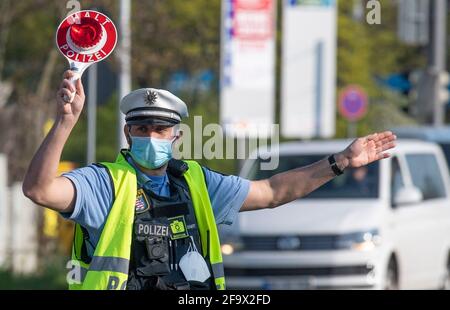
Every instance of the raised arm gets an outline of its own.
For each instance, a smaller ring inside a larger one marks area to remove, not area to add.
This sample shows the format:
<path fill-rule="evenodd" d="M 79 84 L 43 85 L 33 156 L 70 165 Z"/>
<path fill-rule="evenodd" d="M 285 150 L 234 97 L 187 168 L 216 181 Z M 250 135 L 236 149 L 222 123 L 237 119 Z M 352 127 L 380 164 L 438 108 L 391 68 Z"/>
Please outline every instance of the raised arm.
<path fill-rule="evenodd" d="M 305 196 L 316 189 L 334 178 L 335 176 L 326 157 L 324 159 L 308 166 L 295 169 L 282 173 L 277 174 L 267 179 L 251 182 L 249 193 L 240 211 L 247 211 L 268 208 L 274 208 Z M 390 131 L 377 133 L 361 138 L 355 140 L 342 152 L 335 154 L 336 162 L 341 171 L 348 167 L 357 168 L 381 159 L 388 158 L 391 154 L 384 152 L 395 147 L 396 136 Z"/>
<path fill-rule="evenodd" d="M 23 185 L 23 193 L 34 202 L 45 207 L 61 212 L 72 212 L 74 205 L 76 196 L 76 192 L 74 186 L 69 179 L 57 176 L 57 170 L 63 149 L 66 142 L 81 113 L 85 100 L 85 96 L 81 80 L 77 80 L 75 87 L 68 80 L 74 74 L 70 71 L 66 71 L 56 98 L 57 104 L 57 116 L 54 125 L 40 146 L 33 158 L 26 173 Z M 70 94 L 75 91 L 77 92 L 72 103 L 68 103 L 64 101 L 64 95 L 70 98 Z"/>

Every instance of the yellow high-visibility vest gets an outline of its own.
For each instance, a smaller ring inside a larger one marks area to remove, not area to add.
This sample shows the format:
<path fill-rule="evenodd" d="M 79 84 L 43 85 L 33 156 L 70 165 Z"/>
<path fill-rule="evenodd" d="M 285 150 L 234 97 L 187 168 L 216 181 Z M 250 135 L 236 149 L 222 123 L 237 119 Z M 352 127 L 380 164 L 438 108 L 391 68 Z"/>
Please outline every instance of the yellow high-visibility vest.
<path fill-rule="evenodd" d="M 114 187 L 113 191 L 114 195 L 113 204 L 90 263 L 83 262 L 81 258 L 81 252 L 84 240 L 82 229 L 78 223 L 75 229 L 74 243 L 72 249 L 71 269 L 68 274 L 69 289 L 105 290 L 126 289 L 129 271 L 129 267 L 137 187 L 136 172 L 120 152 L 115 163 L 101 163 L 109 172 Z M 202 247 L 203 256 L 208 257 L 217 289 L 221 290 L 225 289 L 225 281 L 219 236 L 206 184 L 201 166 L 196 161 L 186 161 L 189 168 L 183 175 L 188 185 L 196 216 Z M 208 251 L 207 241 L 209 237 L 210 246 Z"/>

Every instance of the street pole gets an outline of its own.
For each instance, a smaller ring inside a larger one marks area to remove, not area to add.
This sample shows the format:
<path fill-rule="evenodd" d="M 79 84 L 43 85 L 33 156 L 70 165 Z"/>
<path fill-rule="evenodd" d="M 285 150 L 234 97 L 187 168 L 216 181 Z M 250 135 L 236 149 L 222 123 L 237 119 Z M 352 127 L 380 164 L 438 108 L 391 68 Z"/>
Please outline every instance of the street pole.
<path fill-rule="evenodd" d="M 131 32 L 130 27 L 131 5 L 131 0 L 120 0 L 120 23 L 119 27 L 120 31 L 119 42 L 119 51 L 118 55 L 120 64 L 119 83 L 119 105 L 121 99 L 131 91 Z M 126 148 L 127 144 L 126 139 L 123 133 L 123 128 L 125 124 L 125 118 L 118 108 L 118 117 L 117 140 L 119 149 Z"/>
<path fill-rule="evenodd" d="M 357 121 L 355 121 L 349 120 L 347 124 L 347 138 L 355 138 L 357 135 Z"/>
<path fill-rule="evenodd" d="M 439 78 L 440 74 L 446 71 L 446 37 L 447 15 L 447 0 L 433 0 L 435 1 L 430 1 L 432 10 L 431 27 L 432 27 L 431 34 L 429 65 L 433 76 L 433 101 L 434 106 L 433 121 L 434 126 L 442 126 L 445 122 L 445 114 L 446 102 L 443 102 L 439 95 L 441 84 Z"/>
<path fill-rule="evenodd" d="M 96 161 L 96 126 L 97 92 L 97 64 L 95 63 L 89 67 L 88 72 L 88 88 L 87 105 L 88 103 L 87 112 L 88 123 L 87 130 L 87 154 L 86 159 L 88 165 Z"/>

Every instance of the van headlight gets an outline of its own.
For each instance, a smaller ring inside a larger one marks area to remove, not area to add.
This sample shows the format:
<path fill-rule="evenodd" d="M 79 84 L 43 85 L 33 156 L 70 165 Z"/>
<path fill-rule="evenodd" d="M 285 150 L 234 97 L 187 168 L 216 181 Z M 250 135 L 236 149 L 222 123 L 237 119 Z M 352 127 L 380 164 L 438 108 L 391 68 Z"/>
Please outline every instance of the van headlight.
<path fill-rule="evenodd" d="M 243 248 L 243 244 L 241 240 L 227 240 L 221 244 L 221 251 L 223 255 L 230 255 L 234 253 L 234 252 L 241 251 Z"/>
<path fill-rule="evenodd" d="M 381 240 L 378 229 L 374 229 L 366 231 L 359 232 L 339 235 L 336 240 L 335 247 L 338 249 L 350 249 L 360 251 L 369 251 L 375 249 L 381 242 Z"/>

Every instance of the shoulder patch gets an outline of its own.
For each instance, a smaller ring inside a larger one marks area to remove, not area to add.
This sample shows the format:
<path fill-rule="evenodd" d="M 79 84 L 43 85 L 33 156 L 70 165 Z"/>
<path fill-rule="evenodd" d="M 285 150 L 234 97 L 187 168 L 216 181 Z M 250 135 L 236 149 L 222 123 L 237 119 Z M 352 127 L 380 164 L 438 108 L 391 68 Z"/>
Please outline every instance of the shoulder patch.
<path fill-rule="evenodd" d="M 136 198 L 135 207 L 135 212 L 137 213 L 141 213 L 147 211 L 150 207 L 148 200 L 144 191 L 141 187 L 140 189 L 138 189 Z"/>

